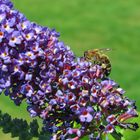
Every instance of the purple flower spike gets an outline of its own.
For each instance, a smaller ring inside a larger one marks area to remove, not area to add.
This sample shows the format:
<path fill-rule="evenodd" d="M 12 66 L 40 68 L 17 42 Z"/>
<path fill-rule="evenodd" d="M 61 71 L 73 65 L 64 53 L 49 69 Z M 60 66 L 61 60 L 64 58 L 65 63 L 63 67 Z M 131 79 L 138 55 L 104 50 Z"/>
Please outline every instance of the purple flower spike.
<path fill-rule="evenodd" d="M 114 130 L 114 126 L 110 124 L 108 124 L 105 129 L 105 133 L 113 133 Z"/>
<path fill-rule="evenodd" d="M 20 36 L 20 32 L 16 31 L 14 31 L 10 37 L 9 41 L 9 45 L 12 47 L 16 47 L 16 45 L 19 45 L 21 43 L 22 39 L 21 34 Z"/>
<path fill-rule="evenodd" d="M 14 22 L 11 18 L 11 20 L 5 20 L 2 24 L 2 30 L 6 31 L 8 33 L 12 33 L 13 30 L 14 32 L 14 29 L 12 28 L 14 24 Z"/>
<path fill-rule="evenodd" d="M 81 111 L 81 115 L 79 117 L 81 122 L 88 122 L 88 123 L 92 121 L 93 117 L 90 112 L 93 112 L 91 110 L 83 108 Z"/>
<path fill-rule="evenodd" d="M 32 86 L 28 84 L 24 84 L 26 85 L 21 86 L 21 91 L 20 89 L 21 94 L 28 96 L 26 97 L 31 97 L 32 96 L 34 92 Z"/>
<path fill-rule="evenodd" d="M 9 57 L 9 48 L 5 46 L 2 48 L 1 47 L 0 54 L 0 58 L 4 60 L 8 59 Z"/>
<path fill-rule="evenodd" d="M 106 120 L 107 120 L 108 123 L 113 124 L 116 122 L 116 116 L 115 115 L 111 115 L 109 116 L 108 116 Z"/>
<path fill-rule="evenodd" d="M 33 52 L 29 51 L 28 50 L 25 54 L 25 56 L 28 58 L 26 59 L 34 60 L 36 57 Z"/>
<path fill-rule="evenodd" d="M 44 91 L 46 93 L 51 93 L 52 89 L 50 85 L 47 83 L 43 81 L 42 81 L 40 85 L 40 89 Z"/>
<path fill-rule="evenodd" d="M 68 139 L 78 140 L 89 134 L 90 139 L 100 140 L 104 134 L 111 134 L 116 131 L 116 126 L 121 128 L 134 130 L 138 129 L 138 125 L 132 123 L 128 123 L 128 119 L 135 117 L 138 117 L 135 102 L 124 96 L 125 92 L 116 82 L 110 79 L 109 75 L 105 75 L 105 71 L 108 71 L 106 67 L 103 68 L 104 64 L 102 59 L 98 64 L 87 60 L 86 56 L 77 58 L 76 57 L 69 47 L 59 40 L 60 34 L 53 29 L 41 26 L 29 21 L 23 14 L 13 8 L 13 6 L 10 0 L 0 0 L 0 92 L 9 96 L 11 100 L 13 100 L 16 105 L 20 105 L 25 98 L 28 112 L 30 113 L 31 117 L 40 117 L 43 121 L 43 130 L 47 130 L 51 133 L 54 140 L 59 139 L 63 140 Z"/>
<path fill-rule="evenodd" d="M 20 30 L 30 29 L 31 27 L 31 25 L 30 21 L 26 20 L 22 22 L 17 25 L 17 28 Z M 22 14 L 21 16 L 24 18 L 24 16 Z M 22 19 L 22 18 L 21 17 L 21 19 Z"/>
<path fill-rule="evenodd" d="M 34 39 L 34 34 L 31 30 L 31 32 L 26 31 L 26 32 L 22 34 L 25 40 L 30 41 Z"/>
<path fill-rule="evenodd" d="M 4 32 L 0 31 L 0 43 L 1 43 L 4 37 Z"/>
<path fill-rule="evenodd" d="M 1 13 L 0 16 L 0 23 L 2 23 L 6 18 L 6 14 L 5 13 Z"/>

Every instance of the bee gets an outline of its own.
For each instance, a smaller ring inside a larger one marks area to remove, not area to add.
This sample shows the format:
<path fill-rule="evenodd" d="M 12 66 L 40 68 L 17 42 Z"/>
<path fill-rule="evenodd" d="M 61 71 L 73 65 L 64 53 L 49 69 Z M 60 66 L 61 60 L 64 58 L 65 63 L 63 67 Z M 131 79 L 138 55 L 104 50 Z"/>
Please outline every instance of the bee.
<path fill-rule="evenodd" d="M 101 66 L 104 72 L 105 76 L 108 76 L 110 74 L 111 70 L 111 63 L 108 56 L 103 53 L 112 50 L 109 48 L 103 48 L 101 49 L 97 49 L 89 50 L 84 52 L 84 58 L 88 61 L 92 62 L 93 64 L 97 64 Z"/>

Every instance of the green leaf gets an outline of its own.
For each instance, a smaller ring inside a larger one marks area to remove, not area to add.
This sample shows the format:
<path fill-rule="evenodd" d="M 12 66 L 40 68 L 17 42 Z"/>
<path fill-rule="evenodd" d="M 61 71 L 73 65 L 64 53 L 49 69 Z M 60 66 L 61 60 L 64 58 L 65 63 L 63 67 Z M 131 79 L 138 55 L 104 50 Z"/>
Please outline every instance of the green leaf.
<path fill-rule="evenodd" d="M 122 136 L 124 136 L 120 133 L 118 133 L 115 131 L 111 134 L 115 140 L 122 140 Z"/>

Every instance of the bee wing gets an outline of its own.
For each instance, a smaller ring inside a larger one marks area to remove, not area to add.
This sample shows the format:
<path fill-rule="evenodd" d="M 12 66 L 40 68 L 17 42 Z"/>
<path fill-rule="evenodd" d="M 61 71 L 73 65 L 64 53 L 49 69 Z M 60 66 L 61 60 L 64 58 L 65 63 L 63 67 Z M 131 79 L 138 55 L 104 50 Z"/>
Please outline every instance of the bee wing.
<path fill-rule="evenodd" d="M 100 48 L 99 51 L 101 52 L 112 51 L 112 48 Z"/>

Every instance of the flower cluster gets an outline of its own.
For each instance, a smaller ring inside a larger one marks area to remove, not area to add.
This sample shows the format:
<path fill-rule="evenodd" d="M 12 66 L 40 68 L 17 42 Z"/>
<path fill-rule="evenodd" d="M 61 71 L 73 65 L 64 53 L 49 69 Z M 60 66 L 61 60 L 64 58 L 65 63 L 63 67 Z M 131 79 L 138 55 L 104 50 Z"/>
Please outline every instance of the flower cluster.
<path fill-rule="evenodd" d="M 44 129 L 50 131 L 52 134 L 52 139 L 62 139 L 60 140 L 71 139 L 76 140 L 88 134 L 90 139 L 101 139 L 102 135 L 116 132 L 116 125 L 122 128 L 137 129 L 137 124 L 127 123 L 124 121 L 133 117 L 137 117 L 137 113 L 135 110 L 135 102 L 130 100 L 124 96 L 124 90 L 116 83 L 108 77 L 105 78 L 104 74 L 104 70 L 100 65 L 89 62 L 83 57 L 77 58 L 75 56 L 68 46 L 64 46 L 66 45 L 58 39 L 59 35 L 54 29 L 52 30 L 47 27 L 43 27 L 35 23 L 31 22 L 21 13 L 13 8 L 12 3 L 8 0 L 0 0 L 0 91 L 11 98 L 15 103 L 16 105 L 20 105 L 24 99 L 27 103 L 27 109 L 32 117 L 38 116 L 43 119 Z"/>

